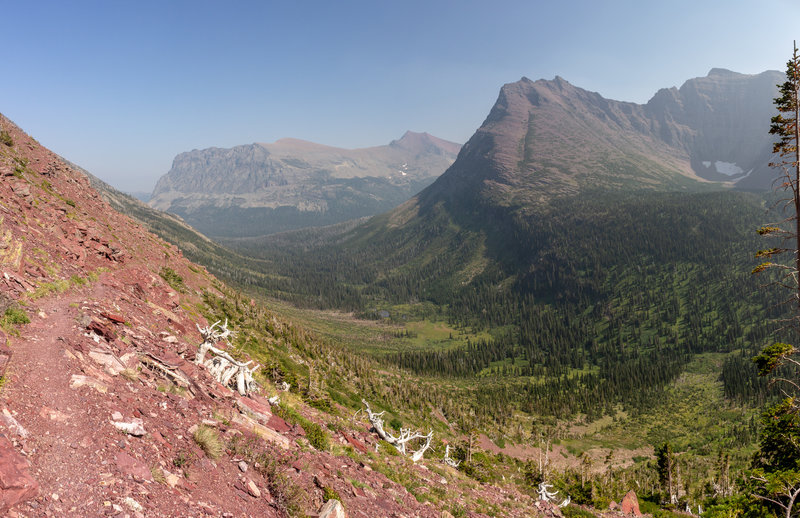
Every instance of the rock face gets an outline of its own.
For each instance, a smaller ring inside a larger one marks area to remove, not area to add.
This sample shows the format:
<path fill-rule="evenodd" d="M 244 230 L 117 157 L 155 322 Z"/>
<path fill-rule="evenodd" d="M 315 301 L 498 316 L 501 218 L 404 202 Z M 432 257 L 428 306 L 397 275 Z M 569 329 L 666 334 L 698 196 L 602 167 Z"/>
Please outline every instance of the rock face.
<path fill-rule="evenodd" d="M 688 153 L 692 170 L 700 177 L 714 181 L 732 181 L 741 189 L 771 189 L 774 173 L 769 167 L 773 137 L 768 134 L 770 117 L 776 113 L 772 100 L 777 94 L 776 85 L 785 81 L 785 76 L 776 70 L 754 75 L 746 75 L 715 68 L 705 77 L 689 80 L 679 88 L 662 89 L 645 105 L 645 110 L 651 120 L 657 121 L 660 137 L 669 144 L 684 149 Z"/>
<path fill-rule="evenodd" d="M 452 167 L 418 197 L 423 201 L 463 201 L 466 206 L 478 202 L 516 206 L 538 204 L 558 196 L 575 194 L 587 190 L 701 190 L 719 181 L 728 186 L 769 189 L 775 173 L 766 166 L 772 149 L 768 129 L 778 82 L 784 81 L 783 74 L 771 70 L 754 76 L 714 68 L 707 77 L 691 79 L 680 88 L 662 89 L 645 105 L 609 100 L 596 93 L 576 87 L 562 79 L 532 81 L 526 78 L 503 86 L 496 102 L 483 124 L 465 145 Z"/>
<path fill-rule="evenodd" d="M 157 182 L 150 203 L 152 207 L 178 214 L 201 231 L 211 236 L 237 236 L 260 235 L 307 226 L 330 224 L 386 211 L 403 202 L 428 185 L 453 163 L 461 146 L 423 133 L 407 132 L 402 138 L 384 146 L 352 150 L 330 147 L 295 139 L 283 139 L 271 144 L 250 144 L 227 149 L 213 148 L 182 153 L 175 158 L 171 170 Z"/>
<path fill-rule="evenodd" d="M 13 506 L 32 498 L 38 494 L 39 488 L 38 483 L 30 475 L 28 463 L 14 448 L 8 439 L 0 434 L 0 513 L 4 514 Z"/>
<path fill-rule="evenodd" d="M 638 499 L 634 491 L 631 490 L 624 496 L 621 502 L 620 506 L 623 513 L 629 515 L 641 516 L 642 514 L 639 508 Z"/>

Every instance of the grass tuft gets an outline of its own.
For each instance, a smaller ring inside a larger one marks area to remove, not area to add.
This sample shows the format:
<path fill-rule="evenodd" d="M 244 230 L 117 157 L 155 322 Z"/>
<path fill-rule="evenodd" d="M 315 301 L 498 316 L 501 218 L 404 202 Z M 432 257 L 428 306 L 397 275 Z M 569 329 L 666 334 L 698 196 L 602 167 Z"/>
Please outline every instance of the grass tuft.
<path fill-rule="evenodd" d="M 0 143 L 4 144 L 9 147 L 12 147 L 14 144 L 13 140 L 9 133 L 5 130 L 0 130 Z"/>
<path fill-rule="evenodd" d="M 220 457 L 224 451 L 224 445 L 218 434 L 217 430 L 209 426 L 201 424 L 195 431 L 193 435 L 194 440 L 206 454 L 206 455 L 212 459 L 216 459 Z"/>
<path fill-rule="evenodd" d="M 171 268 L 167 267 L 162 267 L 158 275 L 171 287 L 175 290 L 180 293 L 185 293 L 187 289 L 181 276 Z"/>

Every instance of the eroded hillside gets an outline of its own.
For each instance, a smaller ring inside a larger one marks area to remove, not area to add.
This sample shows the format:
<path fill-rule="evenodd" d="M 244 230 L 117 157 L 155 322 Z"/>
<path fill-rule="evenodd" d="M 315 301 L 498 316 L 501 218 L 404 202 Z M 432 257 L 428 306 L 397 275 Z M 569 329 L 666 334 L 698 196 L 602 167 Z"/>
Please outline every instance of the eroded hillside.
<path fill-rule="evenodd" d="M 313 336 L 221 284 L 207 271 L 185 259 L 180 250 L 149 233 L 140 225 L 113 210 L 91 187 L 87 178 L 0 116 L 0 278 L 5 369 L 1 397 L 0 507 L 11 516 L 249 516 L 317 515 L 326 501 L 341 500 L 348 516 L 442 516 L 442 510 L 459 509 L 470 515 L 530 516 L 540 514 L 533 500 L 510 485 L 477 485 L 441 462 L 442 450 L 415 464 L 378 442 L 365 418 L 315 392 L 315 385 L 335 383 L 351 400 L 362 395 L 377 399 L 400 384 L 390 372 L 382 385 L 368 377 L 375 365 L 318 342 Z M 254 375 L 263 389 L 246 397 L 214 380 L 205 366 L 194 364 L 201 332 L 216 320 L 227 320 L 236 334 L 227 351 L 240 360 L 254 359 L 263 366 Z M 279 405 L 267 399 L 278 396 Z"/>

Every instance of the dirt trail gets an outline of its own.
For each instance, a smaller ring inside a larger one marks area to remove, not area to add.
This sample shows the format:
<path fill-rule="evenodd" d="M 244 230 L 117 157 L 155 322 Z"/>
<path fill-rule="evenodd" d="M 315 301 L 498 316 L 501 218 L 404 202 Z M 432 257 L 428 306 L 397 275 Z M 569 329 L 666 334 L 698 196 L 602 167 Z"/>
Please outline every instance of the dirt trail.
<path fill-rule="evenodd" d="M 43 514 L 87 516 L 96 514 L 103 506 L 103 500 L 109 490 L 97 484 L 104 467 L 102 431 L 111 431 L 96 425 L 103 420 L 98 414 L 103 411 L 105 397 L 93 390 L 70 388 L 70 381 L 77 362 L 67 351 L 67 344 L 79 338 L 76 306 L 81 298 L 73 295 L 46 300 L 37 314 L 31 316 L 31 323 L 23 328 L 20 337 L 12 340 L 13 357 L 9 367 L 11 375 L 3 398 L 12 414 L 17 414 L 19 423 L 28 430 L 37 430 L 23 443 L 33 468 L 32 473 L 42 488 L 44 504 Z M 125 438 L 119 434 L 119 441 L 124 442 Z"/>

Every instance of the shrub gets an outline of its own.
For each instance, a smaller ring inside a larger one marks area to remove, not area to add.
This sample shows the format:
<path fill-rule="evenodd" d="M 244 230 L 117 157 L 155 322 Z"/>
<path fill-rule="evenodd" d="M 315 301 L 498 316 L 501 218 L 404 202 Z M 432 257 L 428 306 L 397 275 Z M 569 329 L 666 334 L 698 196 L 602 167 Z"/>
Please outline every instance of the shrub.
<path fill-rule="evenodd" d="M 2 317 L 0 317 L 0 327 L 11 334 L 18 335 L 18 331 L 12 327 L 18 325 L 22 325 L 30 323 L 30 320 L 24 311 L 21 309 L 13 307 L 7 307 Z"/>
<path fill-rule="evenodd" d="M 561 509 L 562 514 L 566 518 L 593 518 L 596 516 L 588 511 L 580 507 L 573 504 L 571 504 Z"/>
<path fill-rule="evenodd" d="M 0 142 L 4 144 L 9 147 L 12 147 L 14 143 L 12 138 L 9 133 L 5 130 L 0 130 Z"/>
<path fill-rule="evenodd" d="M 193 435 L 194 440 L 206 454 L 206 455 L 212 459 L 216 459 L 220 457 L 224 451 L 224 446 L 218 434 L 217 430 L 209 426 L 202 424 L 198 426 Z"/>
<path fill-rule="evenodd" d="M 329 439 L 328 435 L 321 426 L 305 418 L 295 410 L 289 407 L 285 403 L 281 403 L 273 409 L 274 414 L 292 424 L 299 424 L 306 433 L 306 438 L 313 447 L 319 450 L 327 450 L 329 447 Z"/>
<path fill-rule="evenodd" d="M 162 267 L 158 275 L 170 286 L 175 290 L 181 293 L 186 293 L 186 287 L 183 280 L 181 276 L 172 269 L 168 267 Z"/>
<path fill-rule="evenodd" d="M 315 423 L 307 421 L 301 424 L 306 433 L 306 437 L 311 445 L 315 448 L 322 451 L 329 449 L 329 437 L 322 427 Z"/>
<path fill-rule="evenodd" d="M 180 450 L 172 460 L 173 465 L 178 468 L 182 468 L 189 465 L 192 460 L 192 455 L 190 451 Z"/>
<path fill-rule="evenodd" d="M 402 428 L 402 423 L 397 417 L 393 417 L 388 423 L 391 428 L 398 431 Z"/>
<path fill-rule="evenodd" d="M 258 472 L 265 478 L 270 493 L 273 497 L 277 508 L 289 516 L 300 516 L 304 506 L 305 494 L 302 489 L 289 478 L 284 472 L 287 463 L 285 458 L 278 457 L 264 448 L 263 443 L 255 438 L 245 438 L 239 435 L 235 435 L 231 439 L 229 447 L 234 455 L 241 457 L 245 460 Z"/>
<path fill-rule="evenodd" d="M 341 498 L 339 494 L 333 489 L 327 486 L 323 487 L 323 500 L 326 501 L 334 499 L 341 502 Z"/>
<path fill-rule="evenodd" d="M 7 308 L 4 314 L 3 319 L 3 323 L 9 325 L 22 325 L 30 323 L 30 320 L 26 314 L 22 309 L 16 308 Z"/>

